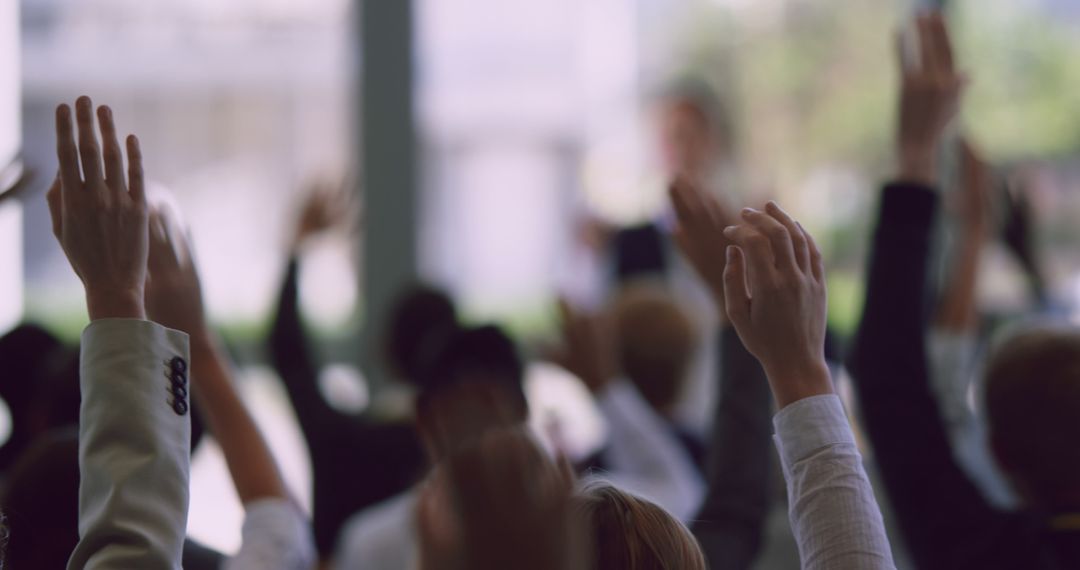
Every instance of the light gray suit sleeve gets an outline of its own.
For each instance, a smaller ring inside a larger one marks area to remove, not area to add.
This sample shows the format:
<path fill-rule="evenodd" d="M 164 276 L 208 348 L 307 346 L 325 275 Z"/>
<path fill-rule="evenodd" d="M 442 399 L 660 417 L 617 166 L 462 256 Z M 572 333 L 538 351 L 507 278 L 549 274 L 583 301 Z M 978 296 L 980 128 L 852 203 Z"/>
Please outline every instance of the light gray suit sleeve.
<path fill-rule="evenodd" d="M 80 439 L 79 542 L 68 563 L 68 569 L 179 569 L 188 513 L 190 452 L 190 419 L 188 411 L 186 370 L 189 356 L 188 335 L 148 321 L 125 319 L 104 319 L 92 322 L 83 332 L 80 371 L 82 398 L 80 417 Z M 183 390 L 174 387 L 182 377 Z"/>

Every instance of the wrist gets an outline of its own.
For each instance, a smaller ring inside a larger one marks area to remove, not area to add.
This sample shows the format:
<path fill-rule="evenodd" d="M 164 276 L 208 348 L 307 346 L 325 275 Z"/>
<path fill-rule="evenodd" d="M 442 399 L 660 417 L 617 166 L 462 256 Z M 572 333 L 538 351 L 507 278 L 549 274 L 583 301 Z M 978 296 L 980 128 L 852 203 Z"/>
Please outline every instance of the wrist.
<path fill-rule="evenodd" d="M 91 321 L 109 318 L 121 318 L 145 320 L 146 316 L 144 305 L 144 294 L 142 288 L 122 289 L 95 289 L 88 287 L 86 291 L 86 298 L 88 314 Z"/>
<path fill-rule="evenodd" d="M 921 147 L 902 149 L 900 153 L 897 178 L 901 181 L 917 183 L 927 186 L 934 186 L 936 182 L 937 172 L 935 152 Z"/>
<path fill-rule="evenodd" d="M 823 357 L 802 365 L 794 366 L 789 365 L 765 367 L 765 371 L 779 408 L 782 409 L 788 405 L 806 398 L 821 395 L 834 394 L 834 390 L 829 369 Z"/>

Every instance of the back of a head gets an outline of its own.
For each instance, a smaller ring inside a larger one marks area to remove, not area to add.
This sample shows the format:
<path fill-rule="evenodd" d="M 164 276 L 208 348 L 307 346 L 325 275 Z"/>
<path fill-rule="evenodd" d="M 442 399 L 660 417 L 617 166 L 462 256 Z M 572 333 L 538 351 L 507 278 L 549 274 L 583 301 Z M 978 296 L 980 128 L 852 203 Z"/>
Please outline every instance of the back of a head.
<path fill-rule="evenodd" d="M 1029 500 L 1044 508 L 1080 507 L 1080 405 L 1080 329 L 1044 325 L 1026 328 L 1012 334 L 993 351 L 986 371 L 986 402 L 991 440 L 998 460 L 1018 485 L 1017 490 Z"/>
<path fill-rule="evenodd" d="M 576 497 L 576 507 L 594 538 L 593 544 L 594 568 L 598 570 L 705 570 L 707 566 L 702 552 L 696 540 L 686 526 L 658 505 L 602 482 L 585 485 Z"/>
<path fill-rule="evenodd" d="M 5 568 L 15 569 L 64 568 L 68 558 L 78 541 L 78 494 L 80 477 L 78 459 L 78 439 L 76 430 L 60 430 L 43 435 L 31 446 L 15 465 L 8 477 L 0 506 L 6 518 L 10 536 L 5 559 Z"/>
<path fill-rule="evenodd" d="M 523 387 L 524 365 L 514 341 L 499 328 L 491 325 L 470 328 L 462 328 L 444 337 L 437 347 L 432 347 L 428 358 L 419 363 L 417 380 L 422 396 L 432 396 L 453 389 L 464 382 L 479 381 L 496 385 L 510 395 L 513 404 L 527 410 Z"/>
<path fill-rule="evenodd" d="M 47 371 L 49 363 L 54 356 L 64 352 L 64 345 L 45 329 L 33 324 L 22 324 L 0 337 L 0 368 L 4 373 L 3 377 L 11 381 L 0 383 L 0 394 L 8 403 L 13 412 L 21 411 L 35 395 L 39 377 Z"/>
<path fill-rule="evenodd" d="M 458 326 L 455 308 L 452 301 L 444 292 L 426 285 L 415 285 L 403 291 L 394 303 L 384 330 L 384 350 L 389 363 L 403 380 L 415 384 L 423 361 L 430 357 L 424 353 L 432 351 L 432 346 L 438 344 L 441 337 L 452 333 Z"/>
<path fill-rule="evenodd" d="M 675 406 L 684 386 L 689 369 L 699 344 L 698 334 L 692 320 L 670 295 L 655 287 L 644 285 L 628 287 L 617 296 L 613 307 L 616 335 L 616 348 L 622 373 L 632 382 L 647 401 L 660 413 L 667 414 Z"/>

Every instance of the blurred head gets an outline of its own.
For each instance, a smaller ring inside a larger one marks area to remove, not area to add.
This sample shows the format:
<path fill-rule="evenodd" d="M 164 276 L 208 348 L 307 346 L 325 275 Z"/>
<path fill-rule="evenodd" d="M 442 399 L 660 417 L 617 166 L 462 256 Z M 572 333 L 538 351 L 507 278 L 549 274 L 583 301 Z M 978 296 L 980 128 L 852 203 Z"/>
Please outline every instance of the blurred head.
<path fill-rule="evenodd" d="M 0 337 L 0 395 L 7 405 L 12 419 L 11 436 L 0 451 L 0 470 L 6 469 L 38 435 L 52 427 L 77 423 L 79 395 L 78 380 L 78 354 L 70 349 L 46 330 L 31 324 L 23 324 Z"/>
<path fill-rule="evenodd" d="M 732 134 L 720 99 L 706 82 L 695 80 L 684 80 L 671 85 L 660 95 L 658 107 L 658 122 L 661 158 L 668 175 L 685 175 L 697 177 L 706 175 L 717 159 L 723 155 L 730 154 Z"/>
<path fill-rule="evenodd" d="M 562 568 L 608 570 L 706 570 L 704 556 L 692 534 L 681 522 L 657 505 L 601 481 L 580 486 L 568 462 L 555 463 L 524 429 L 494 430 L 446 457 L 420 492 L 416 511 L 421 554 L 421 568 L 428 570 L 458 570 L 462 568 Z"/>
<path fill-rule="evenodd" d="M 1080 507 L 1080 405 L 1080 330 L 1062 327 L 1038 326 L 1026 328 L 1011 335 L 993 351 L 986 371 L 986 402 L 992 447 L 999 463 L 1012 480 L 1017 491 L 1034 506 L 1051 510 Z"/>
<path fill-rule="evenodd" d="M 428 355 L 418 367 L 416 381 L 420 389 L 416 407 L 417 425 L 433 459 L 437 459 L 494 429 L 517 425 L 525 422 L 528 416 L 528 407 L 523 388 L 524 365 L 513 341 L 496 326 L 460 329 L 445 337 L 437 347 L 432 347 Z"/>
<path fill-rule="evenodd" d="M 616 336 L 616 350 L 621 371 L 635 386 L 652 407 L 663 415 L 669 415 L 675 407 L 685 385 L 689 367 L 698 348 L 699 339 L 696 328 L 688 315 L 669 294 L 655 287 L 638 285 L 624 289 L 617 297 L 613 306 Z"/>
<path fill-rule="evenodd" d="M 607 484 L 587 484 L 575 497 L 575 506 L 586 528 L 591 530 L 593 541 L 594 569 L 599 570 L 703 570 L 707 568 L 702 551 L 692 533 L 678 520 L 658 505 Z"/>
<path fill-rule="evenodd" d="M 5 516 L 10 536 L 5 559 L 6 566 L 16 569 L 47 568 L 64 568 L 70 555 L 78 541 L 78 494 L 80 477 L 78 459 L 78 443 L 76 430 L 60 430 L 42 435 L 16 463 L 8 477 L 3 495 L 0 499 L 0 508 Z"/>
<path fill-rule="evenodd" d="M 384 332 L 384 351 L 388 364 L 399 378 L 412 384 L 416 384 L 420 366 L 433 346 L 441 343 L 443 337 L 452 333 L 458 328 L 454 304 L 444 292 L 426 285 L 416 285 L 402 291 L 393 304 Z"/>
<path fill-rule="evenodd" d="M 0 337 L 0 368 L 4 382 L 0 382 L 0 395 L 7 403 L 13 414 L 17 416 L 35 396 L 37 381 L 47 368 L 51 357 L 64 350 L 62 343 L 46 330 L 33 324 L 23 324 Z"/>

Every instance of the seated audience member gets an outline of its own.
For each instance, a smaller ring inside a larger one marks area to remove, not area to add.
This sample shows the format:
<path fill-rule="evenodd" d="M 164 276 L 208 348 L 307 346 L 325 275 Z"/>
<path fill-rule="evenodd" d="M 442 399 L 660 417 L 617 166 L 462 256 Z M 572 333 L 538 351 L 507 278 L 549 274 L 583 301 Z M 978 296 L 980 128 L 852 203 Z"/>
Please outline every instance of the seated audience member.
<path fill-rule="evenodd" d="M 1080 384 L 1076 378 L 1080 345 L 1076 331 L 1045 328 L 1020 333 L 993 351 L 986 369 L 986 398 L 990 441 L 997 460 L 1027 508 L 1021 512 L 1003 511 L 989 504 L 955 460 L 933 397 L 925 340 L 926 290 L 931 228 L 940 198 L 935 190 L 936 152 L 945 130 L 956 115 L 965 78 L 955 70 L 948 34 L 940 13 L 918 18 L 922 59 L 918 68 L 904 69 L 900 107 L 899 176 L 883 190 L 869 266 L 866 303 L 849 366 L 858 388 L 865 422 L 889 494 L 916 564 L 921 568 L 1071 568 L 1080 566 L 1080 535 L 1075 514 L 1080 507 L 1080 455 L 1074 437 L 1080 427 Z"/>
<path fill-rule="evenodd" d="M 695 540 L 685 526 L 659 506 L 610 485 L 597 482 L 578 485 L 569 466 L 564 463 L 557 467 L 524 431 L 505 424 L 449 455 L 436 469 L 424 487 L 417 505 L 417 523 L 420 538 L 421 570 L 514 568 L 518 569 L 617 570 L 671 569 L 703 570 L 707 567 Z"/>
<path fill-rule="evenodd" d="M 430 461 L 436 463 L 452 450 L 497 426 L 507 423 L 523 424 L 529 412 L 522 387 L 523 364 L 512 341 L 496 327 L 487 327 L 459 329 L 436 340 L 427 348 L 424 363 L 416 368 L 420 391 L 416 398 L 416 426 Z M 334 567 L 343 569 L 360 568 L 395 570 L 416 567 L 417 555 L 413 521 L 417 494 L 415 488 L 357 514 L 346 524 L 338 541 Z"/>
<path fill-rule="evenodd" d="M 298 295 L 299 262 L 306 245 L 316 236 L 340 225 L 345 211 L 342 195 L 345 188 L 334 191 L 317 188 L 309 194 L 298 221 L 268 343 L 270 358 L 285 387 L 309 452 L 313 482 L 313 525 L 320 558 L 330 559 L 335 542 L 348 518 L 358 512 L 407 490 L 422 477 L 427 464 L 412 422 L 376 420 L 365 415 L 351 415 L 333 408 L 324 398 L 318 386 L 319 359 L 305 332 Z M 441 292 L 425 287 L 416 287 L 403 292 L 390 312 L 390 318 L 386 327 L 384 352 L 388 366 L 402 380 L 414 377 L 417 355 L 426 340 L 458 326 L 452 302 Z"/>
<path fill-rule="evenodd" d="M 563 301 L 559 306 L 562 319 L 563 352 L 557 356 L 562 366 L 582 380 L 595 397 L 597 405 L 607 422 L 608 441 L 600 456 L 599 464 L 588 466 L 596 469 L 596 475 L 656 502 L 682 520 L 689 521 L 697 511 L 704 493 L 704 484 L 693 460 L 665 419 L 644 399 L 633 384 L 621 379 L 617 359 L 617 348 L 608 317 L 579 313 Z"/>
<path fill-rule="evenodd" d="M 657 414 L 665 420 L 699 469 L 704 469 L 705 444 L 700 436 L 681 422 L 677 411 L 700 341 L 696 324 L 671 295 L 658 288 L 640 284 L 625 287 L 616 295 L 612 309 L 619 370 L 637 389 Z"/>
<path fill-rule="evenodd" d="M 839 397 L 835 393 L 825 355 L 826 301 L 824 263 L 811 235 L 771 201 L 763 211 L 743 209 L 739 225 L 724 228 L 723 218 L 714 214 L 720 204 L 685 181 L 677 181 L 672 194 L 679 222 L 676 234 L 685 253 L 706 282 L 741 341 L 742 348 L 727 336 L 732 362 L 724 365 L 752 377 L 759 373 L 739 359 L 741 348 L 758 359 L 780 411 L 773 420 L 783 471 L 788 487 L 791 526 L 797 541 L 803 568 L 894 568 L 882 518 Z M 714 433 L 710 493 L 704 513 L 719 507 L 764 518 L 767 489 L 755 487 L 751 478 L 765 471 L 766 462 L 755 449 L 725 451 L 724 446 L 754 445 L 761 432 L 761 399 L 747 396 L 748 386 L 735 384 L 742 381 L 725 372 L 725 398 L 721 399 Z M 699 525 L 694 529 L 705 545 L 709 535 L 723 539 L 726 529 Z M 723 550 L 714 550 L 708 558 L 714 567 L 727 568 Z M 752 559 L 753 550 L 738 550 L 737 568 L 745 567 Z M 755 468 L 739 466 L 736 453 L 754 459 Z M 754 535 L 743 532 L 742 545 L 755 545 Z M 752 437 L 745 442 L 739 430 L 745 428 Z M 750 532 L 761 533 L 759 526 L 744 526 Z M 739 488 L 749 491 L 749 498 L 738 495 Z M 713 517 L 700 515 L 703 524 Z"/>
<path fill-rule="evenodd" d="M 53 426 L 44 407 L 47 402 L 42 399 L 43 387 L 62 362 L 69 361 L 70 351 L 61 341 L 41 327 L 31 324 L 23 324 L 0 337 L 0 370 L 4 371 L 0 379 L 0 394 L 10 414 L 10 436 L 0 449 L 0 473 L 5 473 L 38 436 Z M 78 420 L 76 403 L 76 413 L 70 417 L 73 426 Z M 71 392 L 78 392 L 73 385 Z"/>

